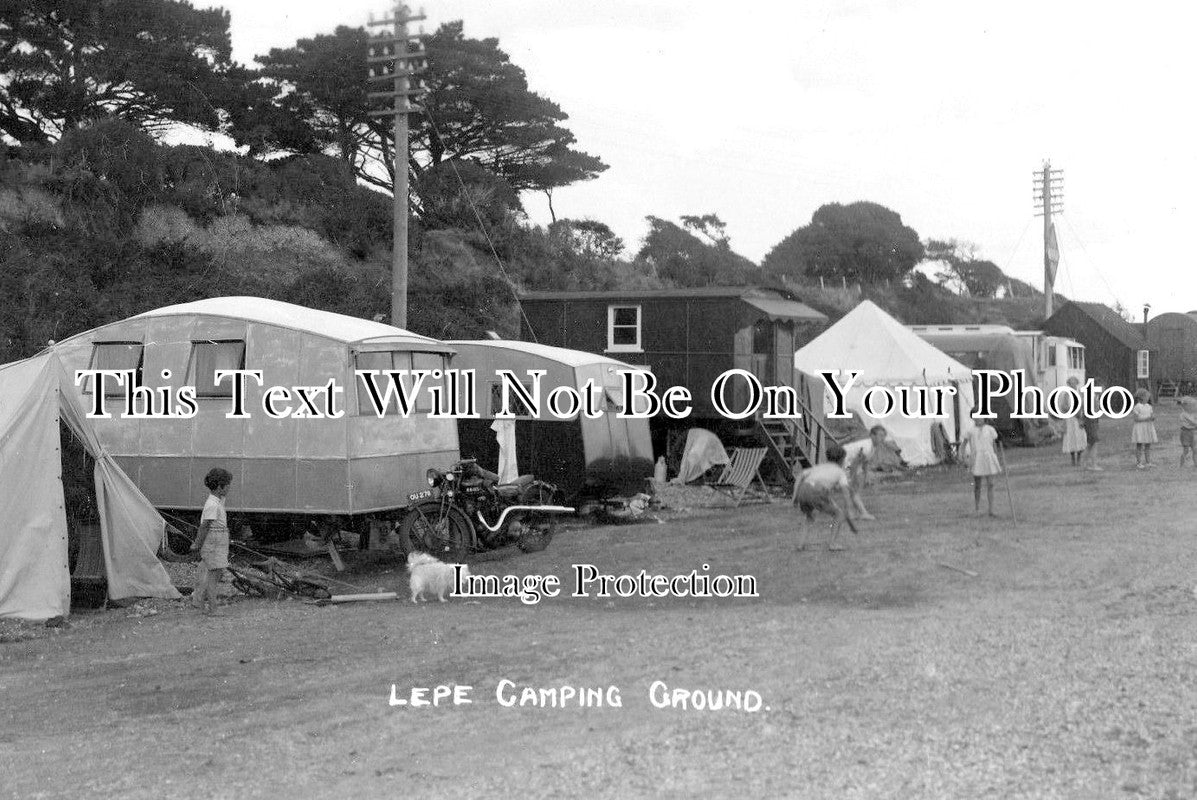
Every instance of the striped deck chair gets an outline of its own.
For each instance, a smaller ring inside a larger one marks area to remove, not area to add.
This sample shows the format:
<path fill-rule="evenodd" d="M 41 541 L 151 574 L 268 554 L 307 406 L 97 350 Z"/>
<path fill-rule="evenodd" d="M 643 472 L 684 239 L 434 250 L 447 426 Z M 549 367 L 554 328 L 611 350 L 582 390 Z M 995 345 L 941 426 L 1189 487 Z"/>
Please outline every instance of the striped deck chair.
<path fill-rule="evenodd" d="M 735 507 L 739 507 L 747 498 L 749 489 L 754 480 L 758 484 L 760 495 L 759 502 L 771 503 L 771 499 L 760 473 L 760 467 L 767 453 L 767 448 L 736 448 L 731 452 L 730 461 L 724 468 L 719 478 L 709 485 L 716 490 L 729 495 L 733 501 Z"/>

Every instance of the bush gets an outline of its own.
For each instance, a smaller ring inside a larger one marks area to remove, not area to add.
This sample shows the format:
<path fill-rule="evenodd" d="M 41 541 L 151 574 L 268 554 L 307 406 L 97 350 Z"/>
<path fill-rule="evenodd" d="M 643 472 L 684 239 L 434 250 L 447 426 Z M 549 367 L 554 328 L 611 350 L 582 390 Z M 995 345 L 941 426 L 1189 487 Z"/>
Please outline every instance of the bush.
<path fill-rule="evenodd" d="M 62 164 L 52 184 L 63 198 L 66 212 L 78 220 L 79 226 L 94 235 L 121 236 L 133 227 L 142 209 L 160 196 L 164 187 L 160 148 L 139 128 L 122 120 L 106 119 L 85 127 L 68 131 L 54 149 Z"/>

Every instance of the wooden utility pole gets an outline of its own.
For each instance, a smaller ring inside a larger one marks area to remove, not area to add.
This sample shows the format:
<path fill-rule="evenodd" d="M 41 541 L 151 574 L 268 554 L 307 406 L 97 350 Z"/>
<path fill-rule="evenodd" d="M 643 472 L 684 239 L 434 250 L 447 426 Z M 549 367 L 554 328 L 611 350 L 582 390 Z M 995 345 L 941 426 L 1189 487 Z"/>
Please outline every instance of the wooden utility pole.
<path fill-rule="evenodd" d="M 1052 316 L 1054 309 L 1054 285 L 1059 259 L 1058 243 L 1052 217 L 1053 212 L 1062 212 L 1063 170 L 1051 170 L 1050 161 L 1045 161 L 1041 172 L 1034 173 L 1034 190 L 1036 205 L 1041 211 L 1044 221 L 1044 275 L 1045 319 Z"/>
<path fill-rule="evenodd" d="M 367 58 L 369 82 L 391 82 L 393 87 L 390 91 L 369 92 L 368 98 L 389 100 L 392 107 L 370 111 L 370 116 L 394 116 L 393 234 L 391 325 L 406 329 L 407 321 L 408 251 L 408 203 L 409 197 L 408 164 L 409 143 L 408 114 L 422 110 L 410 101 L 424 90 L 421 86 L 411 87 L 411 77 L 423 71 L 426 63 L 424 47 L 417 36 L 408 32 L 408 23 L 425 19 L 423 12 L 413 15 L 407 6 L 400 2 L 395 5 L 390 18 L 369 21 L 369 26 L 388 26 L 392 29 L 370 38 Z"/>

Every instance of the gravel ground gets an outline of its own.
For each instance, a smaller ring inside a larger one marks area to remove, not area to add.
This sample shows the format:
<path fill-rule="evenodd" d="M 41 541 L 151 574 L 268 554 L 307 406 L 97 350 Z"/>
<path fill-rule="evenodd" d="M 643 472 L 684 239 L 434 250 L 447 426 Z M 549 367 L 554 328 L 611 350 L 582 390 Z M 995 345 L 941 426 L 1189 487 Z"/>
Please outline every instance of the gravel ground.
<path fill-rule="evenodd" d="M 1009 451 L 1016 524 L 999 481 L 999 519 L 972 516 L 971 482 L 960 470 L 930 470 L 873 487 L 866 499 L 879 521 L 865 524 L 844 553 L 795 549 L 796 517 L 785 502 L 732 510 L 687 505 L 685 512 L 655 512 L 661 523 L 567 530 L 545 552 L 477 566 L 483 574 L 558 575 L 572 589 L 572 564 L 593 563 L 605 572 L 679 574 L 710 564 L 711 572 L 755 575 L 760 597 L 741 599 L 548 598 L 533 606 L 509 599 L 319 607 L 292 601 L 233 600 L 227 619 L 207 619 L 166 601 L 73 616 L 66 630 L 0 625 L 0 796 L 29 797 L 495 797 L 1110 798 L 1193 798 L 1197 796 L 1197 581 L 1185 497 L 1197 488 L 1197 470 L 1178 470 L 1175 415 L 1163 408 L 1155 470 L 1136 471 L 1128 447 L 1129 425 L 1104 424 L 1105 473 L 1071 470 L 1057 448 Z M 618 687 L 622 707 L 503 708 L 494 693 L 503 678 L 523 687 Z M 655 680 L 674 688 L 760 692 L 763 708 L 755 713 L 653 707 L 648 689 Z M 415 687 L 474 686 L 471 706 L 390 707 L 392 683 L 401 697 Z M 385 563 L 354 571 L 351 580 L 403 591 L 402 571 Z"/>

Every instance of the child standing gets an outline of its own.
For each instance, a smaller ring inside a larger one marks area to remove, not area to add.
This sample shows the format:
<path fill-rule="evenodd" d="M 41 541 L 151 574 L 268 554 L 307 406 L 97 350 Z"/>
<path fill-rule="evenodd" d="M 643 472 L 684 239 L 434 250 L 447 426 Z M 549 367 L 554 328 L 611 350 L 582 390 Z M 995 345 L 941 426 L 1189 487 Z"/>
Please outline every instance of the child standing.
<path fill-rule="evenodd" d="M 979 409 L 975 407 L 972 412 L 975 425 L 964 437 L 963 450 L 966 458 L 970 459 L 971 469 L 974 485 L 975 512 L 979 514 L 982 482 L 986 486 L 988 515 L 996 518 L 993 508 L 993 476 L 1000 473 L 1002 469 L 995 445 L 998 437 L 996 430 L 986 419 L 980 419 L 976 417 Z"/>
<path fill-rule="evenodd" d="M 1075 467 L 1081 465 L 1083 457 L 1088 445 L 1086 432 L 1078 418 L 1083 413 L 1082 409 L 1076 409 L 1077 413 L 1064 419 L 1065 427 L 1063 442 L 1063 451 L 1070 455 L 1071 465 Z M 1067 379 L 1067 385 L 1075 391 L 1079 385 L 1079 379 L 1074 376 Z"/>
<path fill-rule="evenodd" d="M 197 609 L 204 610 L 210 615 L 222 615 L 218 610 L 218 584 L 224 569 L 228 567 L 229 537 L 225 503 L 232 477 L 228 471 L 220 468 L 214 468 L 207 473 L 204 482 L 210 493 L 201 515 L 199 534 L 190 549 L 199 552 L 201 556 L 200 570 L 191 602 Z"/>
<path fill-rule="evenodd" d="M 853 504 L 860 520 L 873 520 L 876 518 L 866 509 L 861 496 L 861 490 L 869 484 L 868 474 L 871 466 L 880 458 L 882 449 L 887 447 L 888 432 L 882 425 L 874 425 L 869 432 L 869 439 L 857 451 L 847 469 L 850 480 Z"/>
<path fill-rule="evenodd" d="M 1197 468 L 1197 453 L 1194 449 L 1194 441 L 1197 434 L 1197 398 L 1185 396 L 1179 399 L 1178 403 L 1182 409 L 1179 422 L 1180 426 L 1180 443 L 1182 447 L 1182 452 L 1180 457 L 1179 466 L 1184 467 L 1186 455 L 1190 458 L 1195 468 Z"/>
<path fill-rule="evenodd" d="M 1132 411 L 1134 422 L 1131 438 L 1136 447 L 1136 464 L 1138 469 L 1144 469 L 1153 467 L 1150 461 L 1150 451 L 1151 445 L 1157 442 L 1158 438 L 1154 422 L 1154 410 L 1150 402 L 1151 398 L 1150 391 L 1140 387 L 1135 394 L 1137 402 Z"/>
<path fill-rule="evenodd" d="M 1086 437 L 1086 450 L 1082 460 L 1086 463 L 1085 470 L 1090 471 L 1102 471 L 1103 469 L 1097 462 L 1097 445 L 1099 441 L 1099 419 L 1096 415 L 1092 416 L 1085 415 L 1083 409 L 1078 413 L 1082 416 L 1080 422 Z"/>

